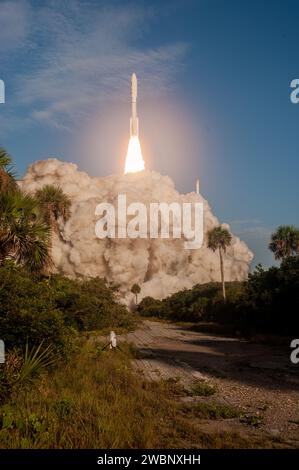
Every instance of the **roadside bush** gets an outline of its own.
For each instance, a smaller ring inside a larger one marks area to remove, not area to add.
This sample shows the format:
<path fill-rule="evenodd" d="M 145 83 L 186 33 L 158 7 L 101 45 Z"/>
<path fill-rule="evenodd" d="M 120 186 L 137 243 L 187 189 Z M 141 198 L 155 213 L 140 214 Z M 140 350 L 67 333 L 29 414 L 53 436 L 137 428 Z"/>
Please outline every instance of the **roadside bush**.
<path fill-rule="evenodd" d="M 0 364 L 0 405 L 8 399 L 9 399 L 11 395 L 15 388 L 15 385 L 19 379 L 21 371 L 23 364 L 23 358 L 17 351 L 13 350 L 6 354 L 6 359 L 4 364 Z"/>
<path fill-rule="evenodd" d="M 93 278 L 89 280 L 76 280 L 68 279 L 60 275 L 53 275 L 50 281 L 54 302 L 57 309 L 62 312 L 65 323 L 79 330 L 91 330 L 109 327 L 113 328 L 118 327 L 129 328 L 134 324 L 133 316 L 125 306 L 117 302 L 113 291 L 107 284 L 106 280 L 98 278 Z"/>
<path fill-rule="evenodd" d="M 57 309 L 46 278 L 41 278 L 30 275 L 21 269 L 9 267 L 2 267 L 0 270 L 0 331 L 1 337 L 5 342 L 6 348 L 19 347 L 24 348 L 27 342 L 29 345 L 38 344 L 44 341 L 46 345 L 51 344 L 57 349 L 62 350 L 67 344 L 71 333 L 71 329 L 65 325 L 62 313 Z"/>
<path fill-rule="evenodd" d="M 40 374 L 42 370 L 57 363 L 59 358 L 54 353 L 54 349 L 52 345 L 48 345 L 47 347 L 43 347 L 43 341 L 37 346 L 32 346 L 30 349 L 27 342 L 24 351 L 15 348 L 7 352 L 4 364 L 0 364 L 0 405 L 8 400 L 13 393 L 17 393 L 25 387 L 32 384 L 32 381 Z"/>
<path fill-rule="evenodd" d="M 75 330 L 89 330 L 109 327 L 113 328 L 117 327 L 130 328 L 133 324 L 133 316 L 125 307 L 116 301 L 113 290 L 107 284 L 105 280 L 97 278 L 84 281 L 71 280 L 59 275 L 50 276 L 30 275 L 22 269 L 10 266 L 0 268 L 0 337 L 4 340 L 7 349 L 18 347 L 24 348 L 27 342 L 30 346 L 40 344 L 43 340 L 45 348 L 49 343 L 57 350 L 64 350 L 68 345 Z"/>

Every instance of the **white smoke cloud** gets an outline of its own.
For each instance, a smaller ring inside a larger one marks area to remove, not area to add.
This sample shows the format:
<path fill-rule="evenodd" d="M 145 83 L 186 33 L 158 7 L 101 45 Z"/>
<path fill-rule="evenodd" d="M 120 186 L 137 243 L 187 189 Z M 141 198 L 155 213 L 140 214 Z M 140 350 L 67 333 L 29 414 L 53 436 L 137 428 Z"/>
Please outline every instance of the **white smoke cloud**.
<path fill-rule="evenodd" d="M 71 217 L 60 229 L 60 235 L 55 236 L 52 253 L 56 271 L 71 277 L 97 276 L 106 278 L 119 286 L 120 292 L 125 302 L 129 303 L 133 297 L 130 291 L 132 285 L 137 282 L 141 287 L 141 298 L 148 295 L 161 299 L 183 288 L 191 288 L 194 284 L 220 280 L 219 256 L 206 247 L 206 238 L 201 249 L 195 250 L 185 250 L 183 239 L 99 239 L 95 236 L 95 225 L 98 218 L 95 214 L 95 207 L 102 202 L 110 202 L 116 205 L 118 194 L 127 194 L 127 204 L 139 201 L 148 207 L 151 202 L 170 202 L 189 203 L 202 202 L 204 206 L 204 233 L 220 223 L 212 213 L 208 203 L 202 196 L 192 192 L 188 194 L 179 194 L 170 178 L 153 171 L 145 171 L 140 173 L 93 178 L 86 173 L 78 170 L 75 164 L 62 162 L 56 159 L 50 159 L 37 162 L 30 166 L 20 185 L 26 192 L 32 193 L 46 184 L 59 185 L 72 200 Z M 244 242 L 234 235 L 224 257 L 225 280 L 229 281 L 246 279 L 253 255 Z M 228 228 L 228 224 L 222 224 Z"/>

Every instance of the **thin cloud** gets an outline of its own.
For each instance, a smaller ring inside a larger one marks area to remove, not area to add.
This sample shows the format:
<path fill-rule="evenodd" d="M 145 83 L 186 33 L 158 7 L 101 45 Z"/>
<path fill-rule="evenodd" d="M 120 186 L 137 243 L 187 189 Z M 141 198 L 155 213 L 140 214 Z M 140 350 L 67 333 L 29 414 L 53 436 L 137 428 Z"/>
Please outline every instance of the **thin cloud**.
<path fill-rule="evenodd" d="M 230 225 L 234 228 L 234 231 L 238 236 L 251 238 L 254 239 L 256 238 L 261 239 L 269 239 L 272 233 L 271 229 L 263 225 L 259 219 L 255 218 L 247 219 L 239 219 L 230 221 Z"/>
<path fill-rule="evenodd" d="M 260 238 L 264 239 L 265 238 L 269 239 L 272 233 L 270 229 L 266 227 L 262 226 L 258 226 L 254 227 L 251 227 L 245 228 L 241 230 L 236 230 L 237 235 L 240 236 L 244 237 L 248 236 L 254 238 Z"/>
<path fill-rule="evenodd" d="M 25 1 L 7 1 L 1 2 L 0 11 L 0 54 L 1 58 L 6 53 L 14 49 L 24 46 L 24 42 L 29 33 L 30 27 L 30 17 L 31 9 L 29 4 Z"/>
<path fill-rule="evenodd" d="M 159 95 L 172 89 L 175 76 L 180 69 L 188 47 L 185 43 L 166 44 L 145 49 L 139 45 L 141 31 L 153 21 L 157 12 L 152 9 L 132 6 L 107 7 L 90 4 L 89 8 L 78 0 L 63 6 L 58 2 L 50 2 L 48 7 L 26 4 L 26 17 L 31 19 L 31 34 L 27 38 L 26 63 L 30 64 L 30 70 L 22 68 L 22 73 L 14 79 L 14 102 L 16 107 L 20 106 L 31 120 L 49 124 L 61 128 L 70 128 L 76 125 L 110 100 L 127 99 L 128 81 L 132 72 L 136 71 L 143 84 L 143 95 Z M 6 2 L 8 12 L 14 10 L 16 2 Z M 16 31 L 16 43 L 19 44 L 20 32 L 16 27 L 11 29 Z"/>
<path fill-rule="evenodd" d="M 238 225 L 243 226 L 245 225 L 260 224 L 261 221 L 260 220 L 256 218 L 251 218 L 253 219 L 238 219 L 230 221 L 230 224 Z"/>

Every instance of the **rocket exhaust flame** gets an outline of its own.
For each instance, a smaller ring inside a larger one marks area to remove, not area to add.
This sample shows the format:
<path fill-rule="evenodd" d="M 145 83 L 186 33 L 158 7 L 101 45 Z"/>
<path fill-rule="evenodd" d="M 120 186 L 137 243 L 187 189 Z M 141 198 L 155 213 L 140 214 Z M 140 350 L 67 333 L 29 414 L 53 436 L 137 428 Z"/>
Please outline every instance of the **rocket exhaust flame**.
<path fill-rule="evenodd" d="M 138 136 L 131 136 L 129 142 L 126 159 L 125 164 L 125 174 L 135 172 L 141 171 L 145 169 L 145 167 L 141 150 L 141 148 Z"/>
<path fill-rule="evenodd" d="M 145 167 L 141 150 L 140 142 L 138 137 L 139 131 L 139 124 L 137 114 L 137 78 L 134 72 L 131 78 L 131 107 L 130 132 L 130 138 L 126 157 L 125 166 L 125 174 L 144 170 Z"/>

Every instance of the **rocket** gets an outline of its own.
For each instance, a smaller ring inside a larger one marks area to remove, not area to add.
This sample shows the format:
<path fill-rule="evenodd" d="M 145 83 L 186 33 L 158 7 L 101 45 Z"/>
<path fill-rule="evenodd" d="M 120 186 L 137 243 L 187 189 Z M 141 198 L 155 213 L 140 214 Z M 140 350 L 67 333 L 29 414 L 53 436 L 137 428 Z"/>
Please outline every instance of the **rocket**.
<path fill-rule="evenodd" d="M 130 130 L 130 135 L 131 137 L 136 136 L 138 137 L 139 131 L 139 124 L 137 114 L 137 78 L 135 73 L 133 73 L 131 77 L 131 105 L 132 109 L 131 109 Z"/>

